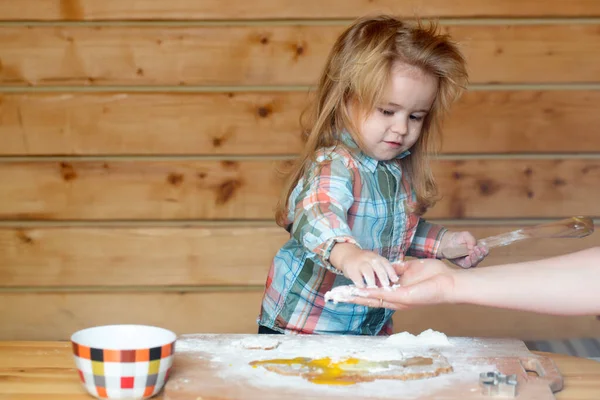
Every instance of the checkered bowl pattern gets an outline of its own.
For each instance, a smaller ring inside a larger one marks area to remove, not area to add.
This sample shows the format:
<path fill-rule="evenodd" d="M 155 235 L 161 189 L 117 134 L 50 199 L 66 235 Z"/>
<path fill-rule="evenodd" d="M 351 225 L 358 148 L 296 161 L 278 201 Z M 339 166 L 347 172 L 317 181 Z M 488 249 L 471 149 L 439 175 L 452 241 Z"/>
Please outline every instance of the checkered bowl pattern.
<path fill-rule="evenodd" d="M 175 342 L 156 347 L 131 350 L 115 350 L 90 347 L 72 341 L 75 362 L 79 376 L 86 390 L 93 396 L 98 398 L 119 399 L 145 399 L 156 395 L 163 387 L 169 376 L 173 361 L 175 346 Z"/>

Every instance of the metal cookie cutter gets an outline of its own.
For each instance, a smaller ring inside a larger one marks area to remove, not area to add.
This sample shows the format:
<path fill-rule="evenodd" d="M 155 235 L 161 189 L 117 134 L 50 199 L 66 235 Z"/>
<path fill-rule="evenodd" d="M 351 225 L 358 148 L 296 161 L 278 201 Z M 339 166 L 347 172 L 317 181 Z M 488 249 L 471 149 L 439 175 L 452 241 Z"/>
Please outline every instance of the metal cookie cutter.
<path fill-rule="evenodd" d="M 506 375 L 496 372 L 484 372 L 480 374 L 479 382 L 482 389 L 482 394 L 492 396 L 512 397 L 516 397 L 518 383 L 516 374 L 510 375 Z"/>

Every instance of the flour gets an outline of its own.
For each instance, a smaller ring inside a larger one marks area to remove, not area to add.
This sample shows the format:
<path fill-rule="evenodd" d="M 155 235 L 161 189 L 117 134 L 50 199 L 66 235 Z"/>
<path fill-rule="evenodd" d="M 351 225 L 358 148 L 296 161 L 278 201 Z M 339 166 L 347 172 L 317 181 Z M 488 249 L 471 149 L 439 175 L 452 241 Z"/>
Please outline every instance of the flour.
<path fill-rule="evenodd" d="M 429 346 L 433 347 L 440 346 L 450 346 L 450 343 L 446 335 L 440 332 L 434 331 L 432 329 L 428 329 L 417 336 L 413 335 L 408 332 L 402 332 L 389 336 L 386 340 L 387 345 L 392 346 L 400 346 L 404 347 L 409 346 Z"/>
<path fill-rule="evenodd" d="M 297 389 L 307 396 L 323 397 L 356 398 L 372 397 L 379 399 L 420 399 L 426 396 L 442 392 L 460 383 L 470 384 L 467 390 L 472 392 L 481 390 L 478 381 L 480 372 L 489 370 L 492 366 L 455 365 L 454 372 L 427 379 L 401 381 L 397 380 L 379 380 L 371 382 L 363 382 L 348 386 L 315 385 L 298 376 L 285 376 L 264 370 L 257 369 L 250 371 L 249 378 L 250 384 L 263 389 L 272 388 L 283 389 L 292 388 Z"/>
<path fill-rule="evenodd" d="M 369 293 L 352 285 L 343 285 L 333 288 L 332 290 L 325 293 L 325 301 L 331 301 L 335 304 L 342 302 L 346 302 L 354 297 L 367 297 Z"/>
<path fill-rule="evenodd" d="M 335 304 L 342 302 L 347 302 L 355 297 L 368 297 L 368 292 L 353 285 L 342 285 L 336 287 L 329 291 L 325 293 L 325 301 L 331 301 Z M 387 286 L 382 289 L 389 291 L 391 291 L 401 286 L 399 284 L 395 284 L 391 286 Z M 378 288 L 376 287 L 368 287 L 371 288 Z"/>
<path fill-rule="evenodd" d="M 233 342 L 232 346 L 237 347 L 235 346 L 245 349 L 249 349 L 270 350 L 275 349 L 280 344 L 279 340 L 266 336 L 250 336 L 252 337 L 247 337 L 239 341 Z"/>
<path fill-rule="evenodd" d="M 277 347 L 270 350 L 244 348 L 249 345 L 265 346 L 270 338 L 262 339 L 256 335 L 187 335 L 176 343 L 176 352 L 211 361 L 210 372 L 216 375 L 210 380 L 221 380 L 225 382 L 235 382 L 235 388 L 239 388 L 241 398 L 252 393 L 271 393 L 268 389 L 273 389 L 275 393 L 287 393 L 293 398 L 317 398 L 322 397 L 339 398 L 414 399 L 437 394 L 458 384 L 464 384 L 467 391 L 479 391 L 478 373 L 495 370 L 495 365 L 471 359 L 488 351 L 474 338 L 448 338 L 445 334 L 428 329 L 417 336 L 404 332 L 387 337 L 374 337 L 298 335 L 278 335 Z M 251 361 L 275 359 L 289 359 L 297 357 L 317 358 L 328 357 L 337 360 L 353 357 L 371 361 L 398 360 L 419 356 L 426 357 L 434 352 L 441 354 L 448 359 L 455 371 L 432 378 L 405 381 L 395 380 L 378 380 L 371 382 L 362 382 L 348 386 L 320 385 L 312 383 L 299 376 L 287 376 L 249 365 Z M 219 394 L 217 390 L 201 384 L 193 371 L 187 376 L 185 371 L 180 371 L 170 379 L 174 379 L 172 383 L 180 389 L 196 382 L 193 390 L 200 390 L 197 394 L 206 397 Z M 489 349 L 491 355 L 495 349 Z"/>

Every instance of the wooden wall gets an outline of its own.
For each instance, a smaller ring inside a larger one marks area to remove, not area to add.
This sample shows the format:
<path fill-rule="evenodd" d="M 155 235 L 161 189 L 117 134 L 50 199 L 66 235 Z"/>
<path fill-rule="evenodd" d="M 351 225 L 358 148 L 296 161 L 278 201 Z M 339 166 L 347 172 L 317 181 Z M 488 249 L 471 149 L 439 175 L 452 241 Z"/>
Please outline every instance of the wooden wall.
<path fill-rule="evenodd" d="M 480 237 L 551 219 L 581 214 L 600 217 L 600 0 L 464 0 L 460 1 L 336 0 L 320 1 L 230 0 L 225 8 L 220 0 L 18 0 L 0 0 L 0 322 L 0 339 L 66 339 L 74 330 L 101 323 L 153 323 L 182 332 L 254 332 L 266 270 L 285 233 L 273 225 L 273 207 L 281 182 L 275 171 L 299 150 L 297 118 L 336 35 L 357 16 L 381 12 L 439 18 L 444 28 L 459 41 L 470 63 L 471 85 L 446 124 L 442 157 L 434 165 L 444 198 L 427 216 L 457 229 L 469 229 Z M 600 335 L 600 322 L 593 317 L 562 318 L 468 306 L 444 306 L 396 313 L 396 330 L 439 329 L 450 335 L 544 338 Z M 540 258 L 600 245 L 600 234 L 580 240 L 542 240 L 494 251 L 485 264 Z"/>

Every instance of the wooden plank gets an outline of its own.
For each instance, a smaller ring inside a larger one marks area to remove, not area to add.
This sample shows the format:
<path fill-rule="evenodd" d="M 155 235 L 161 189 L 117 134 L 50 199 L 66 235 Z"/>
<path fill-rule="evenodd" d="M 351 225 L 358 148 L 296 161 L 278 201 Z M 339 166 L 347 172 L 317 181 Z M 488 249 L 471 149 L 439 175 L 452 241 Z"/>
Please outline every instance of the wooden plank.
<path fill-rule="evenodd" d="M 428 214 L 430 218 L 513 218 L 526 217 L 537 218 L 581 215 L 600 216 L 600 205 L 596 200 L 600 195 L 600 186 L 596 184 L 600 178 L 600 159 L 484 159 L 478 160 L 468 159 L 453 161 L 449 160 L 437 162 L 434 166 L 434 173 L 439 183 L 442 199 Z"/>
<path fill-rule="evenodd" d="M 233 228 L 172 227 L 160 228 L 48 228 L 18 229 L 0 228 L 0 286 L 157 286 L 180 285 L 185 286 L 208 285 L 263 285 L 272 257 L 287 238 L 286 231 L 275 227 L 256 226 Z"/>
<path fill-rule="evenodd" d="M 288 234 L 281 228 L 262 225 L 241 227 L 159 227 L 137 228 L 115 227 L 74 227 L 0 228 L 0 287 L 21 287 L 144 286 L 204 286 L 217 285 L 258 286 L 263 285 L 274 255 L 282 244 L 288 239 Z M 493 265 L 538 259 L 564 254 L 600 245 L 600 235 L 592 235 L 582 239 L 550 239 L 522 242 L 493 250 L 481 266 Z M 481 238 L 520 228 L 515 225 L 483 225 L 457 226 L 447 225 L 450 230 L 466 230 Z"/>
<path fill-rule="evenodd" d="M 28 26 L 0 26 L 0 42 L 5 43 L 0 49 L 0 84 L 19 86 L 68 85 L 311 85 L 315 83 L 332 44 L 345 25 L 331 25 L 197 26 L 193 27 L 165 26 Z M 444 29 L 461 43 L 469 63 L 471 83 L 555 83 L 598 82 L 600 75 L 600 55 L 599 24 L 551 24 L 449 25 Z"/>
<path fill-rule="evenodd" d="M 600 16 L 600 5 L 595 0 L 550 0 L 546 1 L 532 0 L 463 0 L 450 3 L 444 0 L 411 0 L 399 2 L 392 0 L 379 0 L 375 3 L 368 0 L 330 0 L 326 2 L 315 0 L 296 2 L 292 0 L 256 0 L 251 3 L 241 0 L 228 1 L 226 8 L 217 0 L 196 1 L 192 0 L 148 0 L 140 2 L 123 2 L 119 0 L 104 0 L 100 2 L 92 0 L 21 0 L 17 3 L 11 0 L 0 0 L 0 16 L 2 20 L 66 20 L 70 21 L 89 20 L 179 20 L 202 19 L 216 20 L 223 19 L 265 19 L 269 18 L 290 19 L 354 18 L 361 15 L 383 12 L 412 17 L 416 14 L 425 17 L 517 17 L 532 16 L 536 17 L 553 16 Z"/>
<path fill-rule="evenodd" d="M 0 93 L 0 155 L 42 155 L 163 154 L 252 155 L 297 154 L 302 145 L 299 136 L 299 116 L 309 98 L 306 92 L 179 93 L 164 93 Z M 596 127 L 600 125 L 600 115 L 597 111 L 600 95 L 599 90 L 575 90 L 521 91 L 468 91 L 453 109 L 445 125 L 442 152 L 474 154 L 491 153 L 600 152 L 600 139 Z"/>
<path fill-rule="evenodd" d="M 0 340 L 16 339 L 23 340 L 67 340 L 75 331 L 89 326 L 126 323 L 155 325 L 174 330 L 177 334 L 203 332 L 254 333 L 256 317 L 259 313 L 262 291 L 243 292 L 171 293 L 158 292 L 96 293 L 0 293 L 0 313 L 3 323 L 0 329 Z M 18 327 L 21 323 L 27 325 Z"/>
<path fill-rule="evenodd" d="M 158 292 L 55 293 L 0 293 L 0 340 L 66 340 L 77 330 L 91 326 L 122 323 L 158 325 L 172 330 L 178 334 L 193 333 L 256 333 L 256 322 L 263 291 L 245 292 L 178 293 Z M 506 337 L 518 337 L 524 339 L 571 337 L 595 337 L 600 335 L 600 325 L 594 316 L 584 317 L 558 317 L 472 306 L 434 306 L 395 313 L 395 331 L 408 331 L 415 333 L 431 328 L 453 336 Z"/>
<path fill-rule="evenodd" d="M 261 161 L 170 161 L 148 162 L 144 161 L 78 162 L 35 162 L 0 162 L 0 197 L 13 199 L 17 203 L 11 204 L 3 201 L 0 207 L 0 218 L 35 219 L 88 219 L 120 219 L 193 219 L 197 218 L 210 219 L 266 218 L 273 216 L 274 200 L 278 195 L 280 184 L 276 172 L 279 162 Z M 138 203 L 121 204 L 125 198 Z"/>
<path fill-rule="evenodd" d="M 593 104 L 600 104 L 600 91 L 528 91 L 471 91 L 466 93 L 452 110 L 443 130 L 443 153 L 507 153 L 512 154 L 521 152 L 534 153 L 552 152 L 557 153 L 566 152 L 583 153 L 600 151 L 600 135 L 595 127 L 600 126 L 600 116 Z"/>
<path fill-rule="evenodd" d="M 0 94 L 0 155 L 83 154 L 293 154 L 298 152 L 301 146 L 299 130 L 299 116 L 308 98 L 308 94 L 299 92 L 246 93 L 35 93 Z"/>
<path fill-rule="evenodd" d="M 165 161 L 126 160 L 88 161 L 70 160 L 66 161 L 4 161 L 0 166 L 0 219 L 21 220 L 95 220 L 118 219 L 136 220 L 145 219 L 174 220 L 197 219 L 216 220 L 239 219 L 273 219 L 273 212 L 281 184 L 281 177 L 278 173 L 287 161 L 254 160 L 220 161 L 205 160 L 201 161 L 171 160 Z M 596 199 L 600 197 L 600 159 L 571 158 L 567 159 L 475 159 L 441 160 L 433 164 L 434 173 L 438 180 L 443 198 L 428 214 L 428 218 L 542 218 L 577 215 L 600 216 L 600 207 Z"/>

